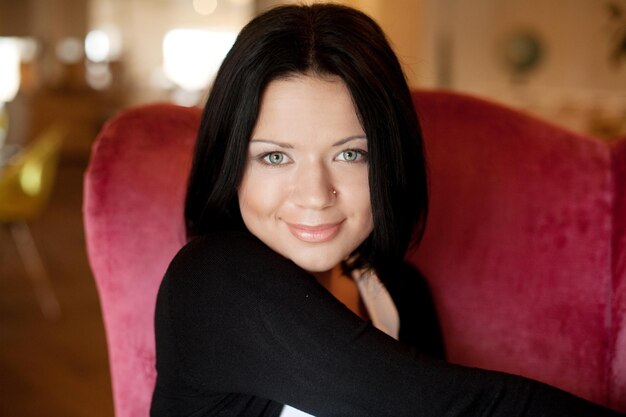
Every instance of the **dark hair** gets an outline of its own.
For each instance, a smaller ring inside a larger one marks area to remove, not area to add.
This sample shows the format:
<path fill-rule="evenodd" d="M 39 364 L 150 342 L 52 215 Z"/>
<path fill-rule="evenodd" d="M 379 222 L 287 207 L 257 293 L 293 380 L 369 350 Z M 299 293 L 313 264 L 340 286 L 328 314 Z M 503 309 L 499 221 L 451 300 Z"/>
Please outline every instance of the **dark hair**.
<path fill-rule="evenodd" d="M 187 234 L 189 238 L 217 230 L 245 230 L 238 204 L 237 189 L 241 182 L 246 161 L 248 143 L 258 116 L 261 98 L 265 88 L 271 81 L 297 74 L 340 76 L 350 92 L 360 121 L 368 139 L 369 182 L 374 226 L 373 232 L 355 252 L 353 266 L 368 266 L 380 271 L 387 264 L 401 260 L 411 241 L 418 242 L 423 234 L 428 207 L 426 174 L 421 132 L 408 87 L 399 62 L 378 25 L 366 15 L 354 9 L 334 4 L 317 4 L 306 6 L 280 6 L 256 17 L 243 28 L 218 72 L 203 113 L 188 185 L 185 211 Z"/>

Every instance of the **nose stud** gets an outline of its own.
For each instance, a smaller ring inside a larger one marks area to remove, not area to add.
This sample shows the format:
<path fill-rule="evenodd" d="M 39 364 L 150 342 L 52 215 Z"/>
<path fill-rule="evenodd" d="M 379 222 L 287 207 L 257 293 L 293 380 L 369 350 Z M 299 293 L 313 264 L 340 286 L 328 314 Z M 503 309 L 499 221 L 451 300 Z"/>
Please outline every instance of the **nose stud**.
<path fill-rule="evenodd" d="M 334 189 L 333 188 L 332 193 L 335 197 L 337 195 L 337 191 Z"/>

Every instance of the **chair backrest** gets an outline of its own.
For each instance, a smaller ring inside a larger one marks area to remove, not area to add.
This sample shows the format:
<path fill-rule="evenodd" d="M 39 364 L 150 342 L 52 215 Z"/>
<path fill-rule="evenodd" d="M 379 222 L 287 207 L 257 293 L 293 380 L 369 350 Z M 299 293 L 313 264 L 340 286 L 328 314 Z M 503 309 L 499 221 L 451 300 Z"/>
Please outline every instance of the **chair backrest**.
<path fill-rule="evenodd" d="M 112 381 L 115 413 L 116 417 L 146 417 L 148 410 L 155 379 L 154 333 L 153 318 L 157 289 L 170 260 L 184 243 L 183 204 L 188 170 L 200 116 L 198 109 L 164 105 L 154 105 L 124 112 L 116 117 L 103 128 L 94 145 L 84 184 L 84 217 L 88 255 L 99 293 L 107 340 Z"/>
<path fill-rule="evenodd" d="M 438 92 L 424 92 L 413 96 L 423 127 L 430 171 L 431 211 L 423 244 L 408 256 L 429 279 L 441 319 L 450 361 L 458 363 L 520 374 L 557 386 L 601 404 L 626 410 L 626 142 L 617 140 L 612 147 L 605 142 L 573 133 L 504 107 L 473 98 Z"/>
<path fill-rule="evenodd" d="M 441 319 L 448 352 L 453 362 L 518 373 L 542 380 L 614 408 L 626 409 L 626 145 L 610 145 L 577 135 L 485 101 L 442 92 L 421 92 L 413 95 L 424 130 L 430 172 L 431 212 L 423 244 L 407 258 L 421 268 L 431 284 Z M 116 417 L 146 416 L 155 379 L 153 321 L 156 291 L 169 261 L 184 243 L 183 202 L 187 175 L 201 111 L 170 105 L 154 105 L 123 112 L 106 125 L 96 141 L 85 180 L 84 214 L 89 257 L 99 291 L 108 343 Z"/>
<path fill-rule="evenodd" d="M 61 127 L 55 126 L 46 130 L 22 151 L 10 160 L 8 164 L 0 169 L 0 221 L 5 222 L 20 220 L 27 220 L 38 214 L 43 208 L 47 201 L 53 186 L 65 130 Z"/>

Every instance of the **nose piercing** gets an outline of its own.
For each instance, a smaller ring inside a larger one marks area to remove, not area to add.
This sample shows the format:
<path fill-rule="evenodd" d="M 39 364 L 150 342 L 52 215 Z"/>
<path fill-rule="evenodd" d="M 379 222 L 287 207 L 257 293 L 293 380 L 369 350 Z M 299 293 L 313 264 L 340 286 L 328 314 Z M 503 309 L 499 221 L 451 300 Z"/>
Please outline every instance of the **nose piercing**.
<path fill-rule="evenodd" d="M 334 189 L 333 188 L 332 193 L 335 197 L 337 195 L 337 191 Z"/>

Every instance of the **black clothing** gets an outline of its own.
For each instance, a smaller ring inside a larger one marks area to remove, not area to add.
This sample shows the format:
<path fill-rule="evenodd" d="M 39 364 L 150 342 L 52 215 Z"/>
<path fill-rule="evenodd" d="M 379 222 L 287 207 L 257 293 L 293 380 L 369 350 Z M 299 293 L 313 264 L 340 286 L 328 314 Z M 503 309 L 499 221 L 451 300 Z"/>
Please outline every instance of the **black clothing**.
<path fill-rule="evenodd" d="M 193 240 L 182 249 L 172 262 L 165 276 L 158 295 L 155 323 L 158 374 L 150 416 L 278 416 L 285 403 L 319 417 L 335 416 L 412 417 L 477 416 L 593 416 L 597 417 L 618 415 L 545 385 L 515 376 L 452 365 L 423 354 L 406 344 L 392 339 L 352 313 L 310 275 L 247 233 L 221 232 Z M 393 299 L 411 296 L 402 285 L 388 289 Z M 400 302 L 401 336 L 410 329 L 402 329 L 407 308 Z M 420 346 L 420 334 L 405 337 Z M 421 327 L 415 320 L 413 332 Z"/>
<path fill-rule="evenodd" d="M 435 307 L 426 281 L 415 268 L 408 264 L 403 263 L 385 270 L 385 276 L 380 277 L 394 302 L 400 318 L 399 340 L 420 352 L 435 358 L 445 359 L 445 349 Z M 389 275 L 392 279 L 384 279 Z"/>

